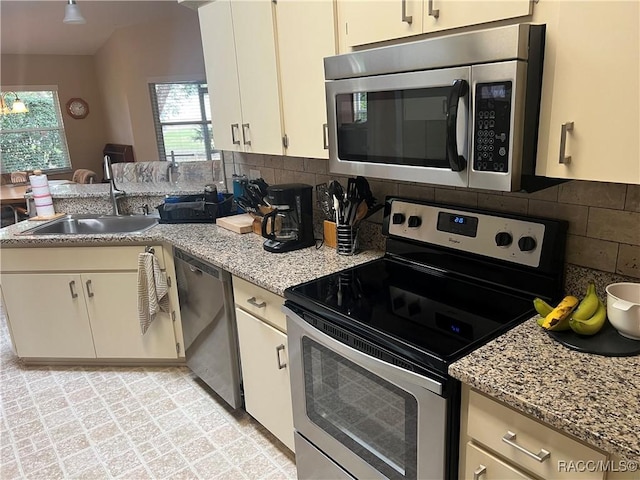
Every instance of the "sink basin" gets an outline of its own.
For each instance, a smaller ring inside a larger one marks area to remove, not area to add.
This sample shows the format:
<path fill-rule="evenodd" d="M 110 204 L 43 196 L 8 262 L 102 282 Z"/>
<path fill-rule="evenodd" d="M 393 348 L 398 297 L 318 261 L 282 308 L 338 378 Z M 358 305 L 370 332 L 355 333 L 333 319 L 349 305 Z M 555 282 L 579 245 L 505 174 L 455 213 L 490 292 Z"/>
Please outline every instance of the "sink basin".
<path fill-rule="evenodd" d="M 123 216 L 101 215 L 71 214 L 48 222 L 42 225 L 23 231 L 21 235 L 80 235 L 103 234 L 136 233 L 140 233 L 149 229 L 158 224 L 158 218 L 154 217 L 141 215 Z"/>

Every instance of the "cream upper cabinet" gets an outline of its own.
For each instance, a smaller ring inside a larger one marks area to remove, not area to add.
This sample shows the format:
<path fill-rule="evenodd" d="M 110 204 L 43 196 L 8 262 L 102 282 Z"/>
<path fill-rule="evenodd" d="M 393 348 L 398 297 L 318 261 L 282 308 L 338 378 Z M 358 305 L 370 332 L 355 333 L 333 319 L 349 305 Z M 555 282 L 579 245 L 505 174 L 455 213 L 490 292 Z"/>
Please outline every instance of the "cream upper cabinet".
<path fill-rule="evenodd" d="M 324 90 L 324 58 L 336 54 L 334 7 L 332 1 L 277 0 L 276 9 L 278 46 L 284 127 L 286 138 L 286 154 L 292 156 L 318 158 L 328 158 L 326 122 L 326 106 Z"/>
<path fill-rule="evenodd" d="M 530 15 L 533 8 L 533 2 L 529 0 L 381 0 L 370 1 L 338 0 L 338 27 L 340 52 L 347 53 L 351 47 L 449 29 Z"/>
<path fill-rule="evenodd" d="M 274 28 L 273 5 L 270 0 L 242 1 L 219 0 L 198 8 L 207 80 L 212 111 L 212 124 L 215 148 L 224 150 L 276 154 L 283 154 L 279 90 Z"/>
<path fill-rule="evenodd" d="M 640 107 L 639 35 L 640 3 L 636 1 L 553 2 L 543 1 L 536 8 L 534 19 L 547 24 L 546 45 L 538 152 L 536 174 L 549 177 L 640 184 L 640 144 L 638 140 Z"/>

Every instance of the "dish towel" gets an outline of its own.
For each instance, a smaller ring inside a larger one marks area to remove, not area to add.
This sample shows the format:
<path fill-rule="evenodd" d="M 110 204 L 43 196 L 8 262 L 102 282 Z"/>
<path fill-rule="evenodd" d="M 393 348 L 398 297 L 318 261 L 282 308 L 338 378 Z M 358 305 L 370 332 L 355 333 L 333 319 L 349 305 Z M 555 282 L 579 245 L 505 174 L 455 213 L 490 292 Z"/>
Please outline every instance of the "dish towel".
<path fill-rule="evenodd" d="M 144 335 L 158 312 L 160 311 L 169 312 L 169 307 L 168 286 L 165 273 L 161 271 L 160 266 L 155 256 L 151 253 L 140 253 L 138 260 L 138 310 L 141 333 Z"/>

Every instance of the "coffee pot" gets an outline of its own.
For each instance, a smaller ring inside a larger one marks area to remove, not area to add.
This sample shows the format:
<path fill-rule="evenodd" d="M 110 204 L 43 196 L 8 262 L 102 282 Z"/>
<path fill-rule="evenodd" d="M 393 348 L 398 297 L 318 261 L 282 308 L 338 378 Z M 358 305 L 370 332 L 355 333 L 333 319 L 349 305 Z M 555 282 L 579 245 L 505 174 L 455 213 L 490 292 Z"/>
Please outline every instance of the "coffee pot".
<path fill-rule="evenodd" d="M 313 232 L 312 203 L 312 186 L 304 184 L 281 184 L 268 186 L 266 199 L 273 210 L 263 216 L 261 228 L 262 236 L 267 239 L 262 246 L 267 251 L 276 253 L 290 251 L 311 246 L 315 244 Z"/>

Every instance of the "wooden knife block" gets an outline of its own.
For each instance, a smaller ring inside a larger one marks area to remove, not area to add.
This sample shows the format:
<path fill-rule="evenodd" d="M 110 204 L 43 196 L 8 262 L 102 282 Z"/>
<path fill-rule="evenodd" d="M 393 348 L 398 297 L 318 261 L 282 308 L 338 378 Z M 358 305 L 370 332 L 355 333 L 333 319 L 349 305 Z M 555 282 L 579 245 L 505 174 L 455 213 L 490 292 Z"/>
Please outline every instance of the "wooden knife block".
<path fill-rule="evenodd" d="M 324 244 L 329 247 L 333 248 L 337 248 L 337 238 L 336 223 L 326 220 L 324 220 L 323 224 L 323 228 Z"/>

